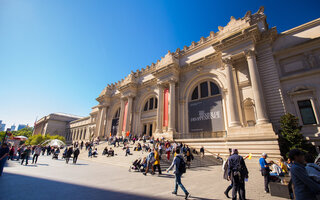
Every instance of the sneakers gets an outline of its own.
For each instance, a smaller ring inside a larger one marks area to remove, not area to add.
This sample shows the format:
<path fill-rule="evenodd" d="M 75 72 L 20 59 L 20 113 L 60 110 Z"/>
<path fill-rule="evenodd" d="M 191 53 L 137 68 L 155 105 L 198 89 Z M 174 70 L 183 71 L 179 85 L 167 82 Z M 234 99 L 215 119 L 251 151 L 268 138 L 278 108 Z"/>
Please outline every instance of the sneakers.
<path fill-rule="evenodd" d="M 145 172 L 142 174 L 146 176 L 147 175 Z"/>
<path fill-rule="evenodd" d="M 188 192 L 185 196 L 185 199 L 187 200 L 190 195 Z"/>
<path fill-rule="evenodd" d="M 177 192 L 172 192 L 172 194 L 177 195 Z"/>

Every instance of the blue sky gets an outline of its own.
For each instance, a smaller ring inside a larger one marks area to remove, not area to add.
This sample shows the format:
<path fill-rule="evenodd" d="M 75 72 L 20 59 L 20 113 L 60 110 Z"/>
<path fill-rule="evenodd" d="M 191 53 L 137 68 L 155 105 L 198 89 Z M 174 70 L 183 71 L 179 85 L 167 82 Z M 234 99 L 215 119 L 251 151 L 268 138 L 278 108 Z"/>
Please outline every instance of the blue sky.
<path fill-rule="evenodd" d="M 192 41 L 198 41 L 201 36 L 208 36 L 211 31 L 217 31 L 217 26 L 224 26 L 229 22 L 231 15 L 237 18 L 243 17 L 248 9 L 255 13 L 261 5 L 265 6 L 265 11 L 269 25 L 274 26 L 281 32 L 320 17 L 320 1 L 236 1 L 201 1 L 173 0 L 163 1 L 141 0 L 93 1 L 71 0 L 20 0 L 1 0 L 0 5 L 0 75 L 1 79 L 0 100 L 0 117 L 7 125 L 23 123 L 33 124 L 35 119 L 54 112 L 61 112 L 84 116 L 88 115 L 92 106 L 97 104 L 95 99 L 106 85 L 117 81 L 129 74 L 131 70 L 135 71 L 155 62 L 169 50 L 173 51 L 186 45 L 190 45 Z"/>

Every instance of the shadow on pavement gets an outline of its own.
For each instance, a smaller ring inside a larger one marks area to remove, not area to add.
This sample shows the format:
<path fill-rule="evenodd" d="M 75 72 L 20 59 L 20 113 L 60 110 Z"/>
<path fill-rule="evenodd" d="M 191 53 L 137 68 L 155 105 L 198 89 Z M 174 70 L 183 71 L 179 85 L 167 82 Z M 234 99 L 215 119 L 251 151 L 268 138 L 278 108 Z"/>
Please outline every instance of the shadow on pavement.
<path fill-rule="evenodd" d="M 0 199 L 13 200 L 21 199 L 26 200 L 44 199 L 49 200 L 63 199 L 68 200 L 75 200 L 73 199 L 82 200 L 100 200 L 104 199 L 113 200 L 113 199 L 120 200 L 161 200 L 161 198 L 149 197 L 145 196 L 114 191 L 105 189 L 101 189 L 85 186 L 73 184 L 51 180 L 21 175 L 9 173 L 5 173 L 0 179 Z M 18 187 L 21 190 L 17 190 Z"/>

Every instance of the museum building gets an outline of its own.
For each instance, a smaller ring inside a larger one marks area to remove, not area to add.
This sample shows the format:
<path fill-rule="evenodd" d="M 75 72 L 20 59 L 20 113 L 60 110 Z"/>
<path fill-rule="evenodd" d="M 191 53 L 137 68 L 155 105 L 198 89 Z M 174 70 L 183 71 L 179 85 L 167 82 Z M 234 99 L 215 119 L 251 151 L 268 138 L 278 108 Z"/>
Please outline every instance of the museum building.
<path fill-rule="evenodd" d="M 238 19 L 231 17 L 230 21 L 225 27 L 218 27 L 218 32 L 211 32 L 208 37 L 201 37 L 200 40 L 173 52 L 169 52 L 157 62 L 136 71 L 132 71 L 127 77 L 115 83 L 107 85 L 96 99 L 99 103 L 92 110 L 89 116 L 68 123 L 66 138 L 69 142 L 73 141 L 88 140 L 96 137 L 105 138 L 110 136 L 143 135 L 152 136 L 156 138 L 161 137 L 182 142 L 196 148 L 203 146 L 210 152 L 214 153 L 227 154 L 229 148 L 238 148 L 242 154 L 251 153 L 255 156 L 260 155 L 263 151 L 274 157 L 280 156 L 277 134 L 280 128 L 279 120 L 281 116 L 288 112 L 298 117 L 305 137 L 313 142 L 316 146 L 320 145 L 319 135 L 320 131 L 319 121 L 320 117 L 319 103 L 320 99 L 320 18 L 278 34 L 276 27 L 269 27 L 263 6 L 255 13 L 247 12 L 244 17 Z"/>

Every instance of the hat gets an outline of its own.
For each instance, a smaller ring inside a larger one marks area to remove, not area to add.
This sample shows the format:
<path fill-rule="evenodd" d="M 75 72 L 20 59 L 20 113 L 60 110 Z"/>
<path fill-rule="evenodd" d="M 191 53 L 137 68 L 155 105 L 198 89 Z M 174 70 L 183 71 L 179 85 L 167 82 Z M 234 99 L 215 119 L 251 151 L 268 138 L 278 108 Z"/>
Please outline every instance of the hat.
<path fill-rule="evenodd" d="M 264 157 L 267 156 L 267 153 L 262 153 L 263 158 Z"/>

